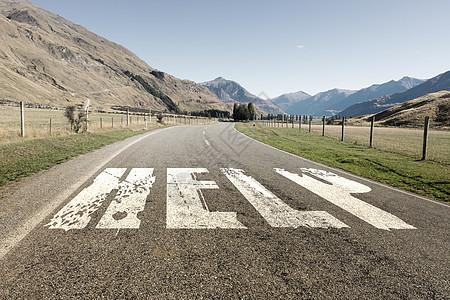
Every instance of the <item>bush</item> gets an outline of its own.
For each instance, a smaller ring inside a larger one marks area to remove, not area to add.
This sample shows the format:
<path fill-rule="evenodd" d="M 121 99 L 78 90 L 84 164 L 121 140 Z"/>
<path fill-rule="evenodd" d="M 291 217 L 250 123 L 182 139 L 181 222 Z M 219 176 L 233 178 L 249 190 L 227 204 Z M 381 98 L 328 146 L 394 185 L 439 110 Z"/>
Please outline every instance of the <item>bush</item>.
<path fill-rule="evenodd" d="M 87 118 L 85 112 L 81 111 L 79 112 L 77 117 L 76 118 L 75 113 L 76 109 L 75 106 L 67 106 L 65 110 L 64 116 L 67 118 L 71 128 L 71 130 L 77 133 L 81 131 L 85 132 L 87 129 Z"/>

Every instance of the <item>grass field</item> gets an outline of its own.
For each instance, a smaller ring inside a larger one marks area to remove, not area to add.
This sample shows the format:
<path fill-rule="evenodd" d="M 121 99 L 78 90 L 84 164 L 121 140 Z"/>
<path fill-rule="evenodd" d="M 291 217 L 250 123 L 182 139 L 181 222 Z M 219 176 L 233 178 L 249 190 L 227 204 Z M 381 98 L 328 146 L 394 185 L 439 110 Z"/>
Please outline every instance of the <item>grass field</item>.
<path fill-rule="evenodd" d="M 20 108 L 11 106 L 0 106 L 0 145 L 10 144 L 32 139 L 50 137 L 50 118 L 52 125 L 51 137 L 74 135 L 69 130 L 69 126 L 63 110 L 54 110 L 31 108 L 25 108 L 25 138 L 20 137 L 21 131 Z M 144 115 L 130 115 L 130 123 L 127 127 L 127 118 L 126 114 L 119 114 L 91 112 L 89 115 L 89 132 L 95 133 L 127 128 L 133 130 L 145 129 Z M 164 124 L 189 124 L 189 120 L 170 118 L 172 117 L 164 117 Z M 192 118 L 190 124 L 203 124 L 213 122 L 204 118 Z M 157 118 L 153 116 L 150 123 L 147 116 L 147 127 L 157 126 Z"/>
<path fill-rule="evenodd" d="M 20 123 L 20 107 L 0 106 L 0 145 L 8 144 L 32 139 L 50 137 L 50 118 L 52 125 L 51 137 L 73 135 L 70 131 L 69 125 L 65 117 L 63 110 L 53 110 L 25 108 L 25 138 L 20 137 L 21 132 Z M 103 131 L 113 130 L 127 128 L 134 130 L 143 129 L 145 125 L 143 116 L 131 116 L 131 122 L 130 126 L 126 127 L 126 114 L 89 113 L 89 131 L 93 133 Z M 152 118 L 152 123 L 147 126 L 156 126 L 156 118 Z"/>
<path fill-rule="evenodd" d="M 64 162 L 78 155 L 86 153 L 123 139 L 136 135 L 144 133 L 144 130 L 135 131 L 128 129 L 116 129 L 118 130 L 93 133 L 87 133 L 27 140 L 15 143 L 11 143 L 6 145 L 0 145 L 0 186 L 4 185 L 19 178 L 31 175 L 45 169 Z M 159 127 L 155 126 L 150 129 L 155 129 Z"/>
<path fill-rule="evenodd" d="M 384 127 L 374 127 L 373 148 L 384 151 L 406 155 L 416 159 L 422 158 L 423 134 L 423 129 L 396 128 Z M 428 142 L 427 159 L 441 163 L 450 164 L 450 131 L 438 130 L 431 129 L 429 132 Z M 345 126 L 344 141 L 356 145 L 369 146 L 370 127 L 364 126 Z M 326 125 L 325 130 L 325 136 L 336 140 L 340 140 L 342 130 L 341 126 L 331 125 Z M 322 136 L 322 125 L 319 125 L 320 120 L 315 119 L 315 124 L 313 124 L 311 133 L 317 136 Z M 301 131 L 308 132 L 308 124 L 302 124 Z M 294 130 L 299 130 L 298 123 L 293 128 L 291 123 L 288 128 Z"/>
<path fill-rule="evenodd" d="M 331 138 L 323 137 L 290 128 L 274 128 L 257 125 L 253 136 L 251 123 L 236 123 L 236 129 L 260 141 L 288 152 L 334 167 L 399 188 L 443 201 L 450 201 L 450 164 L 431 161 L 421 161 L 411 156 L 372 149 L 354 143 L 342 142 Z"/>
<path fill-rule="evenodd" d="M 89 132 L 78 134 L 71 132 L 63 110 L 52 110 L 25 108 L 25 137 L 21 137 L 20 118 L 20 111 L 19 107 L 0 106 L 0 187 L 22 177 L 28 176 L 66 161 L 78 155 L 86 153 L 123 139 L 165 126 L 185 124 L 208 124 L 216 121 L 205 118 L 190 118 L 168 116 L 164 116 L 164 125 L 157 123 L 157 118 L 153 116 L 151 122 L 147 121 L 147 130 L 145 130 L 144 115 L 130 115 L 130 122 L 127 127 L 127 114 L 89 113 Z M 52 133 L 50 136 L 50 117 L 52 121 Z"/>

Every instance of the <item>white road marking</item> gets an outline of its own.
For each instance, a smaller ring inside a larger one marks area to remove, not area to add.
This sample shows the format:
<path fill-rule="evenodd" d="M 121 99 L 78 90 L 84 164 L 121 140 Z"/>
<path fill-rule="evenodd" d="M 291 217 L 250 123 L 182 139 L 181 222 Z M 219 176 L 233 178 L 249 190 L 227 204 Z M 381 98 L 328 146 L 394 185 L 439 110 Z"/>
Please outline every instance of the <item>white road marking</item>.
<path fill-rule="evenodd" d="M 204 131 L 208 128 L 204 128 L 206 129 L 203 131 L 204 140 L 207 146 L 210 146 L 210 144 L 206 137 L 206 131 Z"/>
<path fill-rule="evenodd" d="M 58 212 L 50 221 L 47 225 L 51 229 L 62 229 L 66 230 L 75 229 L 82 229 L 88 224 L 91 218 L 90 215 L 98 209 L 106 198 L 109 193 L 118 186 L 120 177 L 125 173 L 126 169 L 124 168 L 107 168 L 95 178 L 93 184 L 83 190 L 71 201 Z"/>
<path fill-rule="evenodd" d="M 390 229 L 417 229 L 399 218 L 376 207 L 352 196 L 351 193 L 366 193 L 371 191 L 370 187 L 364 185 L 329 172 L 315 169 L 301 168 L 303 174 L 300 175 L 286 171 L 283 169 L 275 169 L 276 172 L 309 190 L 330 202 L 338 206 L 379 229 L 389 230 Z M 320 181 L 305 174 L 309 174 L 328 182 L 332 185 Z"/>
<path fill-rule="evenodd" d="M 233 126 L 232 129 L 238 134 L 264 146 L 283 153 L 290 156 L 294 157 L 297 159 L 316 165 L 320 167 L 324 167 L 335 170 L 337 172 L 343 173 L 347 176 L 356 178 L 382 187 L 388 189 L 401 193 L 408 196 L 424 200 L 432 203 L 438 205 L 448 208 L 450 208 L 450 206 L 444 202 L 439 202 L 439 200 L 435 200 L 394 187 L 366 178 L 335 168 L 326 165 L 310 160 L 289 152 L 285 151 L 252 138 L 239 131 Z"/>
<path fill-rule="evenodd" d="M 195 177 L 195 173 L 208 173 L 208 170 L 204 168 L 167 168 L 167 211 L 166 228 L 187 228 L 194 229 L 217 228 L 247 228 L 238 221 L 236 212 L 213 212 L 209 211 L 199 189 L 217 189 L 219 188 L 214 181 L 197 181 Z"/>
<path fill-rule="evenodd" d="M 286 204 L 254 179 L 252 177 L 244 175 L 242 170 L 238 169 L 225 168 L 221 168 L 221 170 L 243 195 L 255 208 L 272 227 L 292 227 L 296 228 L 302 226 L 325 228 L 332 227 L 337 228 L 350 227 L 324 211 L 299 211 L 292 208 Z"/>
<path fill-rule="evenodd" d="M 137 216 L 139 212 L 143 211 L 146 203 L 146 199 L 155 180 L 153 176 L 154 168 L 133 168 L 127 178 L 119 184 L 119 190 L 103 216 L 95 228 L 108 229 L 123 229 L 127 228 L 132 229 L 138 229 L 141 221 Z"/>
<path fill-rule="evenodd" d="M 103 168 L 109 161 L 133 145 L 154 134 L 175 128 L 175 126 L 162 129 L 144 134 L 140 137 L 136 138 L 132 141 L 125 141 L 126 145 L 118 149 L 108 156 L 106 156 L 95 165 L 91 169 L 80 175 L 79 179 L 68 188 L 63 190 L 59 193 L 42 208 L 29 218 L 20 226 L 15 229 L 11 232 L 7 233 L 4 238 L 0 241 L 0 260 L 50 214 L 64 201 L 81 185 L 95 174 L 99 170 Z"/>

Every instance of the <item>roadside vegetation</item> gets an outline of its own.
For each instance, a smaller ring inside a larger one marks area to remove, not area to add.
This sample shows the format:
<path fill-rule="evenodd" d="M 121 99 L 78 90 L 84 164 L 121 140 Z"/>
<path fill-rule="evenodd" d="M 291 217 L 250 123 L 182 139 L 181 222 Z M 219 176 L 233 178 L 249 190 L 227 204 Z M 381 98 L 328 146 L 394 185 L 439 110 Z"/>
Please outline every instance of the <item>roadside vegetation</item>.
<path fill-rule="evenodd" d="M 64 116 L 67 118 L 70 125 L 71 130 L 77 133 L 81 131 L 87 132 L 87 116 L 85 112 L 83 111 L 78 112 L 78 116 L 77 117 L 75 113 L 76 111 L 76 107 L 74 106 L 67 106 L 65 109 Z"/>
<path fill-rule="evenodd" d="M 134 131 L 130 129 L 120 129 L 94 133 L 83 133 L 79 134 L 27 140 L 20 142 L 12 143 L 4 145 L 0 145 L 0 187 L 10 182 L 36 173 L 42 170 L 48 169 L 55 165 L 65 162 L 78 155 L 93 151 L 107 145 L 145 132 L 144 130 Z"/>
<path fill-rule="evenodd" d="M 240 103 L 234 103 L 232 116 L 235 121 L 255 120 L 256 118 L 256 111 L 253 102 L 249 102 L 247 105 L 243 103 L 239 104 Z"/>
<path fill-rule="evenodd" d="M 334 167 L 405 190 L 443 201 L 450 202 L 450 164 L 427 161 L 421 161 L 405 155 L 391 153 L 369 148 L 362 146 L 338 141 L 330 138 L 318 136 L 301 131 L 287 128 L 273 128 L 257 126 L 252 136 L 252 124 L 236 123 L 236 129 L 255 139 L 280 149 L 329 166 Z"/>

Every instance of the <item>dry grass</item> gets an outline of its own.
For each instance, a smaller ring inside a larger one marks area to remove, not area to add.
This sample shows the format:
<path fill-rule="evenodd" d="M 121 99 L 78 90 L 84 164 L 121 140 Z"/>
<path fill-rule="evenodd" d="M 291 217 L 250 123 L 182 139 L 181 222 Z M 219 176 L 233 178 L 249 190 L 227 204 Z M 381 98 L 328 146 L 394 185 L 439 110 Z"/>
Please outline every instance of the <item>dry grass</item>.
<path fill-rule="evenodd" d="M 5 106 L 0 106 L 0 145 L 9 144 L 25 140 L 50 137 L 50 118 L 52 122 L 52 129 L 51 136 L 64 136 L 74 134 L 69 130 L 69 126 L 63 110 L 54 110 L 25 108 L 25 138 L 21 138 L 20 117 L 20 111 L 19 107 Z M 119 129 L 127 127 L 126 114 L 98 113 L 89 113 L 89 132 L 96 132 Z M 140 115 L 130 115 L 130 123 L 128 127 L 133 130 L 140 130 L 145 128 L 144 116 Z M 164 124 L 189 124 L 189 122 L 183 120 L 165 117 Z M 205 124 L 210 123 L 213 121 L 203 118 L 191 119 L 191 124 Z M 157 122 L 157 118 L 153 116 L 150 123 L 147 118 L 147 126 L 151 127 L 162 126 Z"/>
<path fill-rule="evenodd" d="M 406 155 L 418 159 L 422 157 L 423 135 L 423 129 L 394 128 L 390 127 L 374 127 L 373 148 L 384 151 Z M 430 129 L 429 133 L 427 159 L 445 164 L 450 164 L 450 131 L 446 130 L 436 130 Z M 369 147 L 370 127 L 366 126 L 345 126 L 344 142 Z M 325 136 L 338 140 L 341 140 L 341 126 L 333 125 L 326 125 L 325 130 Z M 318 125 L 318 120 L 314 120 L 312 127 L 312 133 L 315 135 L 322 135 L 322 125 Z M 308 124 L 302 124 L 301 131 L 308 132 Z M 298 123 L 294 125 L 295 130 L 299 130 Z M 292 124 L 289 124 L 289 128 L 292 128 Z"/>
<path fill-rule="evenodd" d="M 415 158 L 420 159 L 422 155 L 423 139 L 423 130 L 419 129 L 393 128 L 387 127 L 374 127 L 373 147 L 380 150 L 407 155 Z M 446 131 L 430 130 L 429 133 L 427 159 L 435 161 L 450 164 L 450 132 Z M 369 146 L 370 127 L 355 127 L 347 126 L 345 129 L 344 141 L 358 145 Z M 339 141 L 341 137 L 341 126 L 326 126 L 325 135 Z M 321 127 L 320 132 L 321 135 Z"/>

